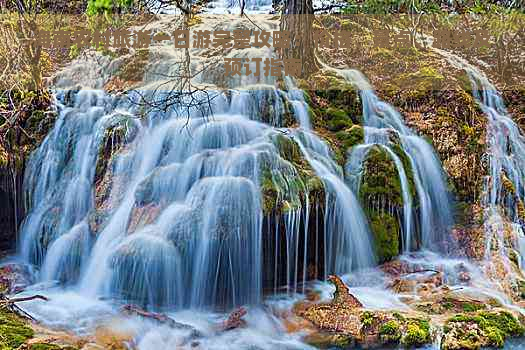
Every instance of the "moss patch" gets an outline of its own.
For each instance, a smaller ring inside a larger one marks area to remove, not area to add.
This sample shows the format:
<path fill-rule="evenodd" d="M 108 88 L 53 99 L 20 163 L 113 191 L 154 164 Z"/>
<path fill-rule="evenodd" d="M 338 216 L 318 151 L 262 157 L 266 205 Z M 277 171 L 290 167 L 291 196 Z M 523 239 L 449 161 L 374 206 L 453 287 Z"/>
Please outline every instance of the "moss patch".
<path fill-rule="evenodd" d="M 382 148 L 376 146 L 371 148 L 363 165 L 363 182 L 360 188 L 359 196 L 364 205 L 371 227 L 375 240 L 375 249 L 380 263 L 388 261 L 397 256 L 401 248 L 399 243 L 400 225 L 400 221 L 396 213 L 403 213 L 403 199 L 400 179 L 394 162 L 389 154 Z M 412 198 L 415 199 L 413 181 L 411 174 L 409 162 L 402 150 L 394 148 L 394 153 L 398 153 L 404 157 L 399 157 L 404 164 L 411 192 Z M 382 207 L 378 207 L 377 203 L 381 203 Z M 393 211 L 389 210 L 394 207 Z"/>
<path fill-rule="evenodd" d="M 404 346 L 409 347 L 418 347 L 430 342 L 430 326 L 428 320 L 416 319 L 408 319 L 405 327 L 405 331 L 402 337 L 401 342 Z"/>
<path fill-rule="evenodd" d="M 383 344 L 397 343 L 401 339 L 401 334 L 400 325 L 398 321 L 395 320 L 391 320 L 381 325 L 379 329 L 379 333 L 380 339 Z"/>
<path fill-rule="evenodd" d="M 443 350 L 470 349 L 478 349 L 481 347 L 488 346 L 503 347 L 506 338 L 510 337 L 523 335 L 525 331 L 521 323 L 510 313 L 506 311 L 494 312 L 489 312 L 483 311 L 474 315 L 458 314 L 447 320 L 444 329 Z"/>
<path fill-rule="evenodd" d="M 31 338 L 34 334 L 33 330 L 22 321 L 19 317 L 12 313 L 8 311 L 0 309 L 0 350 L 6 350 L 17 349 L 27 340 Z"/>

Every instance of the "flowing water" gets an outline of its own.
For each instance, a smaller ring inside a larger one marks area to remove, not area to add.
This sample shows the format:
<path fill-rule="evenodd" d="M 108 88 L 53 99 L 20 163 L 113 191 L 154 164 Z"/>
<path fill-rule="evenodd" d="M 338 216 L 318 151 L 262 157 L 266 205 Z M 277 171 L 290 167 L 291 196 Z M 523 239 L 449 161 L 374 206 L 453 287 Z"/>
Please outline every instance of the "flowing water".
<path fill-rule="evenodd" d="M 383 149 L 396 165 L 402 192 L 403 259 L 412 265 L 443 269 L 448 284 L 462 286 L 458 273 L 466 269 L 476 279 L 471 292 L 495 296 L 477 267 L 464 260 L 443 257 L 429 250 L 413 252 L 420 248 L 439 250 L 452 224 L 451 205 L 440 164 L 431 146 L 406 126 L 400 113 L 377 97 L 366 80 L 357 70 L 336 71 L 359 89 L 363 107 L 365 142 L 351 149 L 345 169 L 338 165 L 328 144 L 313 131 L 303 94 L 289 79 L 286 92 L 269 86 L 272 81 L 230 81 L 234 88 L 197 97 L 203 99 L 211 96 L 209 108 L 175 106 L 165 111 L 143 112 L 138 91 L 123 95 L 104 93 L 96 80 L 97 89 L 57 88 L 55 94 L 59 116 L 54 128 L 31 158 L 26 172 L 25 191 L 32 208 L 22 227 L 21 260 L 40 268 L 36 284 L 25 292 L 49 295 L 50 303 L 28 302 L 24 307 L 48 325 L 87 334 L 101 324 L 134 336 L 136 348 L 148 350 L 174 346 L 191 347 L 192 336 L 186 329 L 175 330 L 133 317 L 123 317 L 118 308 L 129 302 L 151 309 L 161 310 L 178 321 L 195 327 L 202 349 L 310 349 L 301 340 L 302 332 L 288 333 L 277 314 L 289 312 L 294 302 L 304 298 L 305 287 L 317 289 L 326 300 L 333 290 L 326 282 L 316 281 L 334 273 L 341 275 L 366 308 L 382 310 L 406 310 L 405 297 L 387 290 L 385 275 L 376 268 L 371 230 L 358 197 L 363 164 L 371 147 Z M 176 60 L 168 48 L 158 47 L 159 58 L 147 67 L 143 89 L 150 100 L 160 97 L 147 94 Z M 214 327 L 227 316 L 222 312 L 241 305 L 248 305 L 247 327 L 224 333 L 217 333 Z M 302 171 L 286 151 L 295 144 L 311 178 L 319 178 L 324 195 L 321 201 L 309 195 L 313 185 L 300 176 Z M 271 188 L 284 209 L 268 211 L 266 191 Z M 284 116 L 290 112 L 300 127 L 289 128 Z M 202 73 L 195 80 L 213 85 L 213 76 Z M 247 4 L 252 11 L 269 6 L 268 2 Z M 216 2 L 213 12 L 236 5 Z M 59 80 L 67 86 L 73 75 L 68 72 Z M 509 304 L 505 296 L 497 294 L 498 301 Z M 230 58 L 248 54 L 231 51 Z M 110 62 L 105 67 L 107 75 L 114 68 Z M 90 67 L 85 64 L 80 69 L 89 73 Z M 313 276 L 309 271 L 311 264 L 315 267 Z M 108 149 L 113 156 L 106 160 Z"/>
<path fill-rule="evenodd" d="M 359 90 L 363 108 L 364 144 L 352 148 L 346 168 L 347 175 L 355 190 L 359 190 L 363 163 L 372 147 L 378 147 L 384 150 L 393 161 L 396 167 L 400 181 L 403 201 L 403 241 L 403 251 L 407 252 L 422 248 L 438 250 L 443 248 L 444 244 L 448 243 L 449 232 L 453 223 L 452 205 L 446 184 L 446 179 L 439 160 L 430 144 L 406 126 L 400 113 L 396 111 L 394 107 L 379 99 L 364 76 L 358 70 L 335 70 L 337 74 L 341 75 L 349 82 L 355 85 Z M 407 173 L 412 174 L 417 200 L 417 211 L 419 215 L 418 225 L 415 224 L 414 217 L 416 210 L 416 198 L 412 197 Z M 401 157 L 407 157 L 410 164 L 403 165 Z M 416 237 L 416 227 L 420 230 L 420 238 Z"/>
<path fill-rule="evenodd" d="M 487 118 L 487 151 L 489 174 L 485 182 L 484 195 L 486 223 L 486 258 L 489 259 L 494 240 L 498 242 L 498 246 L 502 247 L 504 255 L 508 256 L 504 242 L 504 230 L 502 216 L 508 216 L 513 223 L 511 230 L 517 238 L 516 247 L 518 252 L 523 260 L 523 233 L 522 228 L 523 220 L 519 216 L 519 209 L 523 202 L 525 194 L 524 176 L 525 172 L 525 139 L 518 126 L 512 119 L 505 107 L 503 99 L 497 89 L 490 82 L 486 75 L 466 60 L 452 53 L 438 49 L 433 50 L 444 56 L 451 64 L 467 73 L 470 80 L 473 96 Z"/>

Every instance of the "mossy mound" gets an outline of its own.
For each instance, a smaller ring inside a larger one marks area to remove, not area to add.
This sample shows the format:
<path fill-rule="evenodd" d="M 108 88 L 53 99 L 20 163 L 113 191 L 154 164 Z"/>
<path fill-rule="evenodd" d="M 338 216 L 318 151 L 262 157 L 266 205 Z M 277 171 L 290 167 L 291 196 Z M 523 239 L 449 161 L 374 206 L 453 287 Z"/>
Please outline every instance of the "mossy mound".
<path fill-rule="evenodd" d="M 364 142 L 364 130 L 362 126 L 356 125 L 352 125 L 351 127 L 344 130 L 340 131 L 335 134 L 336 138 L 341 142 L 343 149 L 349 150 L 352 147 L 356 145 Z"/>
<path fill-rule="evenodd" d="M 324 194 L 324 184 L 321 179 L 316 176 L 313 170 L 304 158 L 298 144 L 290 137 L 280 134 L 276 134 L 272 136 L 272 141 L 278 151 L 278 155 L 268 155 L 263 159 L 261 173 L 261 189 L 263 196 L 263 211 L 267 214 L 272 212 L 277 213 L 298 209 L 304 206 L 307 202 L 307 197 L 310 204 L 323 202 L 325 197 Z"/>
<path fill-rule="evenodd" d="M 499 311 L 491 312 L 483 311 L 476 314 L 459 314 L 452 317 L 446 321 L 442 343 L 442 350 L 476 350 L 485 347 L 503 347 L 505 341 L 508 337 L 521 336 L 525 333 L 524 327 L 516 317 L 507 311 Z"/>
<path fill-rule="evenodd" d="M 365 200 L 368 198 L 381 196 L 389 203 L 398 207 L 403 207 L 403 201 L 401 183 L 396 166 L 390 155 L 383 149 L 378 146 L 374 146 L 369 151 L 363 166 L 363 182 L 360 188 L 360 196 Z M 410 166 L 405 170 L 410 184 L 411 176 Z M 413 197 L 415 196 L 414 186 L 410 186 L 410 190 Z M 404 154 L 402 150 L 399 151 Z"/>
<path fill-rule="evenodd" d="M 0 350 L 6 350 L 17 349 L 27 340 L 33 337 L 34 333 L 32 329 L 22 320 L 16 315 L 4 309 L 0 309 Z"/>
<path fill-rule="evenodd" d="M 399 236 L 400 229 L 398 221 L 394 216 L 385 212 L 377 212 L 370 210 L 368 210 L 370 225 L 374 238 L 375 243 L 374 247 L 380 263 L 386 262 L 391 260 L 398 255 L 400 251 Z"/>
<path fill-rule="evenodd" d="M 431 341 L 430 332 L 430 325 L 428 320 L 416 319 L 408 319 L 404 327 L 404 332 L 401 338 L 401 344 L 409 348 L 414 347 L 418 347 L 426 344 Z"/>
<path fill-rule="evenodd" d="M 400 225 L 404 202 L 403 198 L 400 178 L 395 164 L 390 155 L 382 148 L 378 146 L 374 146 L 369 151 L 363 166 L 362 183 L 360 187 L 359 196 L 365 205 L 365 210 L 370 222 L 372 231 L 374 235 L 376 252 L 380 263 L 388 261 L 399 254 L 400 250 L 400 235 L 401 229 Z M 408 159 L 404 159 L 400 157 L 401 161 L 408 164 L 403 164 L 407 175 L 412 198 L 416 197 Z M 393 151 L 406 158 L 402 148 L 398 147 Z"/>
<path fill-rule="evenodd" d="M 398 320 L 391 320 L 386 322 L 379 327 L 379 333 L 380 339 L 383 344 L 387 344 L 398 343 L 402 336 L 401 332 L 400 323 Z"/>

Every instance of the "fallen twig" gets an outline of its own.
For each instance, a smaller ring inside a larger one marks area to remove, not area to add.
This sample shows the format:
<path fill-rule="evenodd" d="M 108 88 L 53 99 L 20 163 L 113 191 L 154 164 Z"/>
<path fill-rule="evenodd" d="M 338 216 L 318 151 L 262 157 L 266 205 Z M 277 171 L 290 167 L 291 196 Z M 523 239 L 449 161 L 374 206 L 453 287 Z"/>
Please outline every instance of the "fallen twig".
<path fill-rule="evenodd" d="M 46 301 L 50 301 L 48 300 L 50 299 L 42 295 L 33 295 L 33 296 L 14 298 L 10 298 L 4 297 L 3 300 L 0 300 L 0 304 L 1 306 L 10 305 L 19 302 L 29 301 L 33 300 L 38 299 Z"/>

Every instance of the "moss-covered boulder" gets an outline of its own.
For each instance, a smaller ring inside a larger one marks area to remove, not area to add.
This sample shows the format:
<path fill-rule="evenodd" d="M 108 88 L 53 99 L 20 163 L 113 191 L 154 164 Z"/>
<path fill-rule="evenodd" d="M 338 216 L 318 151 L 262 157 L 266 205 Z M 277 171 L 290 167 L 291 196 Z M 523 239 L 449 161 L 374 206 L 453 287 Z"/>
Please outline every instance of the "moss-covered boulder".
<path fill-rule="evenodd" d="M 525 330 L 522 324 L 514 315 L 507 311 L 484 311 L 474 314 L 458 314 L 448 319 L 445 324 L 442 345 L 442 350 L 476 350 L 485 347 L 503 347 L 505 340 L 509 337 L 522 336 Z"/>
<path fill-rule="evenodd" d="M 262 210 L 267 214 L 272 212 L 279 213 L 298 209 L 305 206 L 308 201 L 311 205 L 324 202 L 324 184 L 321 179 L 317 176 L 304 157 L 298 144 L 289 135 L 277 134 L 271 135 L 271 140 L 277 150 L 277 154 L 263 154 L 261 161 L 261 177 L 260 181 L 263 200 Z"/>
<path fill-rule="evenodd" d="M 400 243 L 400 235 L 401 229 L 400 224 L 404 201 L 402 193 L 401 183 L 397 168 L 390 154 L 384 149 L 378 146 L 374 146 L 369 150 L 363 165 L 362 183 L 359 192 L 359 196 L 364 206 L 371 225 L 371 229 L 374 236 L 376 253 L 380 262 L 385 262 L 390 260 L 399 254 L 401 248 Z M 410 165 L 406 163 L 405 170 L 408 178 L 410 194 L 415 200 L 415 194 Z M 398 152 L 404 156 L 404 152 L 399 147 Z M 403 163 L 403 158 L 399 158 Z"/>
<path fill-rule="evenodd" d="M 364 309 L 361 303 L 350 293 L 348 288 L 341 279 L 336 276 L 332 276 L 328 279 L 335 287 L 333 299 L 329 302 L 320 303 L 308 302 L 302 302 L 295 305 L 294 310 L 296 315 L 305 319 L 316 328 L 317 332 L 310 333 L 304 340 L 312 345 L 323 348 L 339 348 L 348 349 L 357 346 L 365 348 L 372 348 L 382 346 L 391 346 L 418 347 L 431 342 L 430 327 L 429 320 L 423 318 L 405 317 L 398 313 Z"/>

